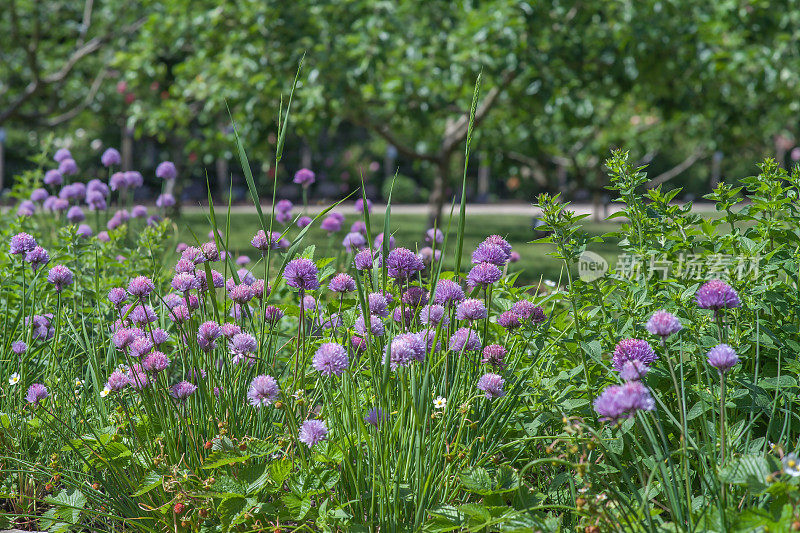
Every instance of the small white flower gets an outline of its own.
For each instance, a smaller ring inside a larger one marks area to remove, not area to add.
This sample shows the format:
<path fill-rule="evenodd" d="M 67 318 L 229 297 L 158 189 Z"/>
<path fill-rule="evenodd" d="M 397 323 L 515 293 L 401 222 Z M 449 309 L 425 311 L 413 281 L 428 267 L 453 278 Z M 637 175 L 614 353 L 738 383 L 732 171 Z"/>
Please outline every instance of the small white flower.
<path fill-rule="evenodd" d="M 20 374 L 15 372 L 10 376 L 8 381 L 10 385 L 16 385 L 20 380 Z"/>
<path fill-rule="evenodd" d="M 556 286 L 556 284 L 554 281 L 547 279 L 545 281 L 544 279 L 544 284 L 549 287 L 551 287 L 551 288 Z"/>
<path fill-rule="evenodd" d="M 105 397 L 112 391 L 107 387 L 103 387 L 105 388 L 100 392 L 100 396 L 104 398 Z"/>
<path fill-rule="evenodd" d="M 447 401 L 446 398 L 439 396 L 439 397 L 435 398 L 433 402 L 435 408 L 438 409 L 444 409 L 446 406 Z"/>
<path fill-rule="evenodd" d="M 84 381 L 78 378 L 75 378 L 75 386 L 79 388 L 84 386 Z"/>
<path fill-rule="evenodd" d="M 789 453 L 783 457 L 782 462 L 784 468 L 784 472 L 789 475 L 793 477 L 800 476 L 800 460 L 795 453 Z"/>

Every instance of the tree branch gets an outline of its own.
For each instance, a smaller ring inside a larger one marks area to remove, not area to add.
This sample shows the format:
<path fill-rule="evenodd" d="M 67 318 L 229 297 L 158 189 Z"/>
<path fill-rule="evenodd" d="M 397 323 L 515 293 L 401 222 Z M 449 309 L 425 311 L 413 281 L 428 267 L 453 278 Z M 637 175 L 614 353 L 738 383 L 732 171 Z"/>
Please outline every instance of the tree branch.
<path fill-rule="evenodd" d="M 669 170 L 664 172 L 650 180 L 647 184 L 647 188 L 651 189 L 663 183 L 676 177 L 691 167 L 696 162 L 705 155 L 705 150 L 701 149 L 697 149 L 683 161 Z"/>
<path fill-rule="evenodd" d="M 396 148 L 398 152 L 408 157 L 415 159 L 434 162 L 438 159 L 433 155 L 418 151 L 407 145 L 395 136 L 389 128 L 387 124 L 376 124 L 364 117 L 352 116 L 349 119 L 358 125 L 366 128 L 376 133 L 390 144 Z"/>

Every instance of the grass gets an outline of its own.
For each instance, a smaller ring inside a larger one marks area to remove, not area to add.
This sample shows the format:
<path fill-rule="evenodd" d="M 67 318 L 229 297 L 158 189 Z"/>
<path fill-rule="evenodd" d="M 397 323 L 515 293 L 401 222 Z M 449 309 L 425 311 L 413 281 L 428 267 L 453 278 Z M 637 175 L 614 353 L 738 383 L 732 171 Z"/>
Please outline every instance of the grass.
<path fill-rule="evenodd" d="M 469 266 L 469 256 L 477 244 L 490 234 L 498 234 L 507 239 L 521 256 L 520 261 L 511 267 L 515 270 L 523 270 L 519 280 L 524 283 L 536 283 L 540 278 L 558 280 L 561 273 L 561 261 L 548 255 L 555 248 L 548 244 L 539 244 L 530 242 L 542 237 L 541 232 L 533 231 L 530 217 L 514 216 L 480 215 L 467 215 L 464 236 L 464 258 L 462 262 L 462 270 Z M 425 246 L 424 237 L 427 226 L 425 216 L 391 214 L 391 231 L 397 245 L 413 249 Z M 248 255 L 255 259 L 254 250 L 248 242 L 261 227 L 256 214 L 231 214 L 231 228 L 229 234 L 229 247 L 234 253 Z M 305 242 L 316 245 L 320 255 L 334 255 L 342 249 L 341 242 L 352 223 L 359 219 L 360 215 L 348 214 L 342 231 L 330 237 L 316 225 L 306 235 Z M 195 243 L 195 234 L 200 242 L 204 242 L 211 226 L 204 214 L 185 214 L 176 221 L 178 242 Z M 613 266 L 620 250 L 614 243 L 594 243 L 589 249 L 601 255 Z M 455 214 L 445 255 L 444 269 L 452 269 L 455 265 L 454 257 L 456 246 L 455 236 L 457 221 Z M 605 222 L 586 222 L 585 229 L 592 236 L 598 236 L 618 228 L 617 224 Z M 384 218 L 383 213 L 371 214 L 370 224 L 374 234 L 383 227 Z M 293 226 L 287 235 L 291 240 L 300 230 Z"/>

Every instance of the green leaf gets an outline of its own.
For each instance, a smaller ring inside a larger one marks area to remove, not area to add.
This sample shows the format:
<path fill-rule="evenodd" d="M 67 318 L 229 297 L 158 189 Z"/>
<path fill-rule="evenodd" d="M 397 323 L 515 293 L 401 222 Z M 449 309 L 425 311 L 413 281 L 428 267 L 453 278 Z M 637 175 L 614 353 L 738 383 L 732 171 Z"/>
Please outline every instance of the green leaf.
<path fill-rule="evenodd" d="M 228 531 L 231 525 L 235 520 L 240 515 L 247 509 L 247 499 L 239 495 L 226 498 L 218 505 L 217 510 L 224 531 Z"/>
<path fill-rule="evenodd" d="M 752 454 L 735 458 L 722 468 L 719 475 L 720 480 L 724 483 L 728 483 L 747 486 L 752 491 L 759 492 L 763 490 L 767 487 L 766 478 L 780 468 L 775 457 Z"/>
<path fill-rule="evenodd" d="M 247 454 L 242 455 L 229 451 L 216 451 L 209 455 L 206 459 L 202 467 L 204 469 L 213 469 L 228 465 L 245 462 L 251 457 Z"/>
<path fill-rule="evenodd" d="M 480 467 L 473 467 L 462 472 L 459 477 L 465 489 L 470 492 L 481 495 L 485 495 L 492 494 L 492 480 L 487 470 Z"/>
<path fill-rule="evenodd" d="M 154 489 L 163 485 L 163 476 L 160 475 L 154 472 L 149 472 L 144 478 L 139 485 L 137 491 L 131 495 L 134 497 L 137 497 L 147 493 Z"/>

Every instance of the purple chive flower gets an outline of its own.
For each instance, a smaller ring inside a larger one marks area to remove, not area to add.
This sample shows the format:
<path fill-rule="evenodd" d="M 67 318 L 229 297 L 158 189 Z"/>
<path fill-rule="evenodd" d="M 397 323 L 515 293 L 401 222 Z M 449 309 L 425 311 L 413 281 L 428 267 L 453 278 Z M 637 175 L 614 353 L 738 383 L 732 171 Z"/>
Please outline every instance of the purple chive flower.
<path fill-rule="evenodd" d="M 119 328 L 112 336 L 112 342 L 118 350 L 123 350 L 130 346 L 135 339 L 132 329 L 128 328 Z"/>
<path fill-rule="evenodd" d="M 340 225 L 344 223 L 346 217 L 342 214 L 337 212 L 333 212 L 329 214 L 330 217 L 335 219 L 338 221 Z"/>
<path fill-rule="evenodd" d="M 644 377 L 649 370 L 649 366 L 635 359 L 624 363 L 620 372 L 620 377 L 625 381 L 639 381 Z"/>
<path fill-rule="evenodd" d="M 511 311 L 517 315 L 523 320 L 528 320 L 535 324 L 546 320 L 546 316 L 542 308 L 527 300 L 520 300 L 512 306 Z"/>
<path fill-rule="evenodd" d="M 254 336 L 246 333 L 236 333 L 229 342 L 229 348 L 233 354 L 242 355 L 255 353 L 258 347 L 258 343 Z"/>
<path fill-rule="evenodd" d="M 369 315 L 369 333 L 374 336 L 379 337 L 384 335 L 385 329 L 380 317 L 375 315 Z M 366 319 L 362 314 L 355 320 L 354 328 L 361 336 L 366 337 L 367 333 Z"/>
<path fill-rule="evenodd" d="M 398 248 L 391 251 L 388 255 L 387 260 L 388 276 L 396 280 L 404 280 L 412 276 L 418 272 L 424 270 L 424 265 L 421 259 L 413 252 L 406 248 Z"/>
<path fill-rule="evenodd" d="M 490 263 L 499 266 L 504 266 L 508 261 L 509 255 L 500 245 L 492 243 L 482 242 L 472 254 L 472 260 L 473 264 Z"/>
<path fill-rule="evenodd" d="M 119 370 L 112 372 L 107 381 L 106 387 L 111 391 L 117 392 L 127 387 L 130 383 L 130 379 L 126 374 Z"/>
<path fill-rule="evenodd" d="M 476 351 L 481 349 L 481 340 L 479 334 L 473 329 L 462 327 L 457 330 L 451 337 L 449 340 L 449 349 L 454 352 L 469 351 Z"/>
<path fill-rule="evenodd" d="M 410 326 L 413 319 L 414 313 L 412 309 L 408 308 L 403 309 L 399 306 L 394 309 L 392 315 L 392 319 L 396 322 L 403 322 L 406 327 Z"/>
<path fill-rule="evenodd" d="M 446 306 L 452 304 L 462 301 L 465 297 L 464 291 L 459 284 L 451 280 L 445 279 L 440 279 L 437 283 L 435 291 L 435 295 L 434 299 L 435 303 Z"/>
<path fill-rule="evenodd" d="M 55 152 L 54 157 L 54 161 L 59 163 L 64 160 L 72 158 L 71 152 L 66 148 L 60 148 Z"/>
<path fill-rule="evenodd" d="M 53 201 L 51 206 L 53 211 L 60 213 L 67 210 L 69 207 L 69 201 L 65 199 L 55 198 Z"/>
<path fill-rule="evenodd" d="M 80 224 L 76 231 L 76 235 L 84 238 L 88 238 L 92 236 L 93 232 L 90 226 L 86 224 Z"/>
<path fill-rule="evenodd" d="M 726 344 L 719 344 L 710 350 L 707 355 L 707 360 L 709 365 L 717 369 L 720 374 L 724 374 L 739 362 L 739 358 L 734 349 Z"/>
<path fill-rule="evenodd" d="M 269 324 L 274 325 L 284 316 L 284 312 L 276 306 L 270 305 L 265 308 L 264 313 L 264 321 Z"/>
<path fill-rule="evenodd" d="M 196 264 L 192 260 L 188 259 L 184 259 L 182 258 L 177 261 L 174 268 L 175 272 L 179 274 L 182 273 L 193 273 L 196 269 Z"/>
<path fill-rule="evenodd" d="M 280 390 L 278 383 L 272 376 L 266 375 L 258 375 L 252 381 L 248 389 L 247 395 L 249 403 L 254 407 L 258 408 L 264 406 L 268 406 L 277 400 Z"/>
<path fill-rule="evenodd" d="M 21 255 L 34 249 L 37 245 L 35 238 L 28 234 L 23 232 L 21 232 L 11 237 L 10 244 L 10 253 L 14 255 Z"/>
<path fill-rule="evenodd" d="M 12 352 L 17 355 L 21 355 L 27 351 L 27 344 L 23 341 L 19 340 L 12 343 L 11 348 Z"/>
<path fill-rule="evenodd" d="M 270 287 L 266 285 L 263 279 L 256 279 L 250 286 L 251 291 L 254 297 L 259 299 L 263 299 L 264 297 L 269 295 L 270 291 Z"/>
<path fill-rule="evenodd" d="M 145 305 L 137 304 L 131 312 L 129 316 L 130 319 L 134 324 L 142 326 L 156 321 L 158 317 L 151 306 Z"/>
<path fill-rule="evenodd" d="M 155 288 L 153 282 L 145 276 L 137 276 L 130 281 L 128 285 L 128 292 L 135 297 L 142 300 L 148 296 Z"/>
<path fill-rule="evenodd" d="M 305 312 L 313 312 L 316 308 L 316 301 L 313 296 L 307 295 L 302 298 L 302 305 Z"/>
<path fill-rule="evenodd" d="M 205 243 L 201 246 L 201 250 L 204 256 L 207 261 L 216 261 L 220 259 L 220 254 L 214 241 L 210 241 Z"/>
<path fill-rule="evenodd" d="M 18 217 L 27 217 L 32 216 L 35 212 L 36 207 L 34 203 L 29 200 L 25 200 L 20 203 L 16 213 Z"/>
<path fill-rule="evenodd" d="M 277 212 L 289 212 L 294 208 L 293 204 L 290 200 L 286 199 L 282 199 L 277 202 L 275 206 Z"/>
<path fill-rule="evenodd" d="M 229 339 L 237 334 L 241 333 L 241 329 L 238 325 L 231 323 L 226 323 L 222 325 L 221 324 L 220 329 L 222 335 Z"/>
<path fill-rule="evenodd" d="M 502 278 L 502 273 L 496 265 L 485 262 L 476 265 L 472 268 L 467 276 L 467 285 L 471 287 L 480 286 L 486 287 Z"/>
<path fill-rule="evenodd" d="M 252 290 L 249 285 L 243 283 L 241 284 L 232 286 L 228 293 L 230 299 L 239 304 L 243 304 L 251 300 L 254 295 Z"/>
<path fill-rule="evenodd" d="M 350 344 L 353 350 L 360 353 L 366 350 L 367 346 L 367 340 L 356 335 L 352 335 L 350 339 Z"/>
<path fill-rule="evenodd" d="M 137 188 L 143 186 L 143 177 L 140 172 L 136 171 L 126 171 L 124 174 L 125 184 L 130 188 Z"/>
<path fill-rule="evenodd" d="M 735 308 L 741 305 L 740 299 L 736 291 L 730 285 L 719 279 L 712 279 L 704 284 L 697 290 L 696 297 L 696 302 L 699 308 L 717 310 L 725 308 Z"/>
<path fill-rule="evenodd" d="M 328 215 L 321 223 L 320 228 L 328 232 L 330 235 L 341 230 L 341 224 L 340 220 L 332 215 Z"/>
<path fill-rule="evenodd" d="M 182 381 L 171 387 L 170 394 L 177 400 L 181 401 L 185 400 L 190 396 L 197 390 L 197 386 L 187 381 Z"/>
<path fill-rule="evenodd" d="M 156 346 L 160 346 L 168 341 L 170 336 L 166 331 L 160 328 L 154 328 L 152 331 L 152 339 Z"/>
<path fill-rule="evenodd" d="M 281 234 L 278 232 L 272 232 L 271 237 L 267 236 L 264 230 L 259 230 L 251 240 L 251 245 L 265 253 L 270 249 L 277 249 L 280 247 L 285 247 L 283 243 L 284 239 L 281 238 Z"/>
<path fill-rule="evenodd" d="M 618 371 L 623 369 L 624 363 L 628 361 L 637 360 L 649 366 L 659 358 L 647 341 L 638 339 L 626 339 L 619 342 L 615 348 L 612 358 L 612 367 Z"/>
<path fill-rule="evenodd" d="M 66 176 L 73 175 L 78 172 L 78 168 L 76 162 L 72 158 L 62 160 L 59 164 L 58 170 L 61 175 Z"/>
<path fill-rule="evenodd" d="M 365 203 L 363 198 L 360 198 L 355 201 L 354 207 L 356 212 L 360 213 L 364 212 Z M 367 198 L 366 203 L 366 207 L 367 213 L 371 213 L 373 202 Z"/>
<path fill-rule="evenodd" d="M 43 202 L 49 195 L 46 189 L 41 188 L 37 188 L 32 191 L 30 195 L 30 200 L 37 203 Z"/>
<path fill-rule="evenodd" d="M 32 327 L 32 339 L 35 340 L 39 339 L 44 340 L 50 340 L 54 335 L 55 331 L 51 324 L 53 315 L 49 313 L 44 315 L 34 315 L 31 317 L 26 317 L 24 325 Z"/>
<path fill-rule="evenodd" d="M 295 173 L 293 180 L 293 182 L 300 185 L 305 188 L 307 188 L 315 182 L 315 173 L 309 169 L 305 168 L 302 168 Z"/>
<path fill-rule="evenodd" d="M 291 221 L 292 218 L 291 211 L 275 211 L 275 219 L 277 223 L 282 224 L 286 224 Z"/>
<path fill-rule="evenodd" d="M 634 415 L 638 410 L 651 411 L 655 409 L 655 402 L 650 393 L 649 389 L 639 381 L 631 381 L 620 385 L 613 385 L 606 388 L 594 402 L 595 411 L 605 420 L 615 421 L 624 418 L 628 418 Z"/>
<path fill-rule="evenodd" d="M 243 255 L 239 255 L 236 260 L 236 264 L 240 266 L 243 266 L 251 262 L 251 259 L 248 257 Z"/>
<path fill-rule="evenodd" d="M 107 148 L 101 156 L 101 162 L 103 166 L 108 167 L 115 165 L 119 165 L 121 162 L 121 155 L 119 151 L 114 148 Z"/>
<path fill-rule="evenodd" d="M 173 293 L 169 293 L 164 298 L 164 304 L 168 309 L 172 309 L 179 305 L 183 304 L 185 301 L 183 296 Z"/>
<path fill-rule="evenodd" d="M 396 336 L 386 347 L 384 357 L 384 363 L 388 357 L 391 370 L 395 370 L 399 367 L 404 367 L 409 365 L 414 361 L 420 361 L 424 360 L 425 352 L 425 344 L 418 334 L 412 333 L 404 333 Z"/>
<path fill-rule="evenodd" d="M 342 244 L 348 253 L 352 253 L 356 250 L 362 250 L 366 245 L 366 240 L 362 234 L 357 232 L 351 232 L 347 234 L 342 242 Z"/>
<path fill-rule="evenodd" d="M 389 315 L 388 307 L 388 303 L 386 298 L 383 294 L 379 293 L 370 293 L 368 296 L 368 306 L 370 310 L 370 313 L 384 318 Z"/>
<path fill-rule="evenodd" d="M 414 308 L 420 307 L 428 303 L 428 297 L 427 293 L 423 288 L 416 286 L 409 286 L 403 293 L 401 298 L 402 302 L 411 307 Z"/>
<path fill-rule="evenodd" d="M 58 186 L 62 184 L 63 180 L 63 176 L 59 171 L 55 169 L 51 169 L 46 172 L 43 180 L 46 185 L 53 186 Z"/>
<path fill-rule="evenodd" d="M 174 164 L 170 161 L 162 161 L 157 167 L 155 172 L 157 177 L 166 180 L 174 180 L 177 176 L 177 170 Z"/>
<path fill-rule="evenodd" d="M 425 241 L 431 243 L 442 243 L 444 239 L 444 234 L 440 229 L 436 228 L 431 228 L 426 231 Z"/>
<path fill-rule="evenodd" d="M 326 376 L 334 375 L 339 376 L 348 368 L 349 362 L 346 349 L 341 345 L 334 343 L 324 343 L 319 348 L 313 357 L 312 364 L 315 370 Z"/>
<path fill-rule="evenodd" d="M 197 336 L 198 345 L 205 351 L 210 351 L 216 347 L 216 339 L 222 334 L 220 326 L 216 322 L 208 321 L 200 325 Z"/>
<path fill-rule="evenodd" d="M 319 289 L 318 269 L 312 260 L 305 258 L 297 258 L 288 263 L 284 271 L 284 277 L 288 285 L 301 290 L 301 291 Z"/>
<path fill-rule="evenodd" d="M 170 359 L 163 353 L 159 351 L 154 351 L 146 356 L 142 362 L 142 368 L 147 372 L 156 373 L 167 369 L 170 364 Z"/>
<path fill-rule="evenodd" d="M 150 385 L 150 381 L 149 377 L 139 364 L 136 364 L 129 369 L 127 376 L 131 387 L 138 391 L 142 390 Z"/>
<path fill-rule="evenodd" d="M 441 257 L 441 250 L 438 249 L 434 251 L 431 247 L 424 247 L 419 251 L 418 255 L 422 260 L 424 264 L 428 265 L 432 263 L 434 260 L 438 261 Z"/>
<path fill-rule="evenodd" d="M 26 401 L 30 404 L 35 406 L 50 395 L 47 389 L 44 385 L 39 383 L 35 383 L 30 386 L 27 392 L 26 397 Z"/>
<path fill-rule="evenodd" d="M 449 316 L 445 313 L 445 309 L 442 305 L 436 304 L 430 305 L 423 308 L 420 313 L 420 322 L 424 325 L 431 325 L 435 326 L 441 324 L 446 326 L 449 322 Z"/>
<path fill-rule="evenodd" d="M 67 286 L 73 283 L 73 274 L 65 265 L 56 265 L 49 270 L 48 277 L 48 282 L 52 283 L 57 291 L 60 292 Z"/>
<path fill-rule="evenodd" d="M 503 368 L 505 365 L 505 357 L 507 353 L 506 348 L 498 344 L 492 344 L 485 347 L 482 352 L 482 358 L 481 362 L 498 368 Z"/>
<path fill-rule="evenodd" d="M 485 397 L 488 399 L 493 399 L 505 396 L 505 392 L 503 389 L 505 381 L 500 375 L 492 373 L 485 373 L 479 380 L 477 384 L 477 388 L 485 393 Z"/>
<path fill-rule="evenodd" d="M 512 246 L 504 239 L 498 235 L 491 235 L 485 239 L 482 244 L 492 244 L 500 246 L 508 256 L 511 252 Z"/>
<path fill-rule="evenodd" d="M 134 218 L 143 218 L 147 217 L 147 210 L 146 206 L 142 205 L 135 205 L 131 210 L 131 216 Z"/>
<path fill-rule="evenodd" d="M 300 217 L 299 217 L 296 224 L 298 228 L 304 228 L 309 225 L 313 222 L 312 218 L 308 216 L 302 216 Z"/>
<path fill-rule="evenodd" d="M 354 279 L 346 273 L 340 273 L 332 278 L 327 288 L 333 292 L 342 293 L 351 292 L 356 289 L 356 284 Z"/>
<path fill-rule="evenodd" d="M 514 263 L 518 262 L 521 258 L 520 254 L 516 251 L 512 251 L 509 255 L 509 263 Z"/>
<path fill-rule="evenodd" d="M 328 433 L 328 430 L 323 420 L 306 420 L 301 426 L 298 437 L 299 441 L 305 444 L 310 448 L 325 439 Z"/>
<path fill-rule="evenodd" d="M 133 357 L 140 358 L 143 356 L 148 354 L 153 349 L 153 345 L 149 338 L 137 336 L 129 346 L 129 354 Z"/>
<path fill-rule="evenodd" d="M 356 269 L 360 271 L 364 271 L 372 269 L 374 256 L 370 249 L 364 249 L 357 253 L 354 257 L 354 265 Z"/>
<path fill-rule="evenodd" d="M 111 175 L 109 179 L 109 184 L 110 190 L 114 191 L 128 188 L 124 172 L 116 172 Z"/>
<path fill-rule="evenodd" d="M 45 249 L 40 246 L 36 246 L 36 247 L 26 253 L 25 257 L 25 261 L 29 263 L 34 271 L 38 270 L 42 266 L 46 265 L 50 261 L 50 257 L 49 253 Z"/>
<path fill-rule="evenodd" d="M 365 423 L 369 424 L 377 428 L 380 422 L 386 419 L 385 413 L 381 408 L 374 407 L 369 410 L 367 414 L 364 418 Z"/>
<path fill-rule="evenodd" d="M 359 233 L 364 236 L 366 236 L 367 231 L 365 222 L 361 220 L 357 220 L 351 225 L 350 230 L 351 233 Z"/>
<path fill-rule="evenodd" d="M 681 330 L 682 326 L 677 317 L 670 313 L 664 310 L 659 310 L 652 315 L 646 324 L 646 328 L 651 334 L 660 336 L 665 338 Z"/>
<path fill-rule="evenodd" d="M 512 311 L 506 311 L 498 316 L 497 321 L 498 325 L 508 330 L 512 330 L 518 328 L 521 324 L 520 318 L 517 314 Z"/>
<path fill-rule="evenodd" d="M 99 233 L 98 232 L 97 238 L 99 241 L 104 242 L 110 242 L 110 237 L 107 231 L 103 231 Z"/>
<path fill-rule="evenodd" d="M 163 193 L 157 198 L 156 202 L 156 206 L 160 208 L 165 208 L 174 206 L 177 203 L 173 195 L 168 193 Z"/>
<path fill-rule="evenodd" d="M 456 310 L 456 319 L 459 320 L 475 321 L 484 319 L 488 316 L 488 312 L 482 300 L 476 299 L 464 299 L 458 306 Z"/>
<path fill-rule="evenodd" d="M 378 250 L 382 250 L 384 241 L 384 234 L 383 232 L 377 235 L 375 239 L 373 245 Z M 388 249 L 391 250 L 395 247 L 395 238 L 390 234 L 388 242 Z"/>

